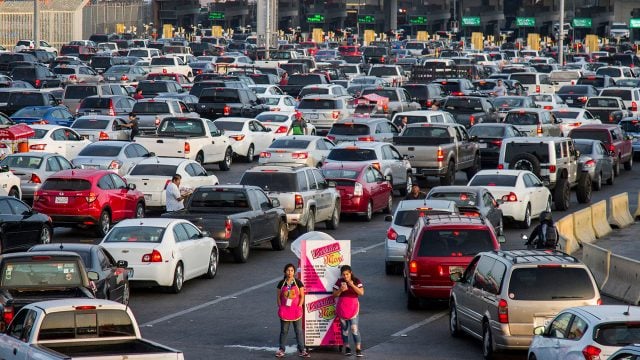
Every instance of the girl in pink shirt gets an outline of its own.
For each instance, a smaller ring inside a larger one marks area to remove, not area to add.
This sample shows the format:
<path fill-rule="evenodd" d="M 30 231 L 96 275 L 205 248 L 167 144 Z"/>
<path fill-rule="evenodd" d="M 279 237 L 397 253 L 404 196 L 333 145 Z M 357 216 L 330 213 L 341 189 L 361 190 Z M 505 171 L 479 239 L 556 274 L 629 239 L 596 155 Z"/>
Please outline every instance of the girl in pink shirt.
<path fill-rule="evenodd" d="M 351 355 L 351 351 L 349 345 L 349 329 L 353 337 L 356 349 L 356 357 L 363 357 L 361 349 L 361 339 L 358 327 L 359 304 L 358 297 L 364 295 L 364 288 L 362 282 L 352 274 L 352 268 L 348 265 L 344 265 L 340 268 L 342 276 L 333 287 L 333 296 L 337 298 L 336 311 L 336 316 L 339 318 L 341 326 L 341 333 L 345 349 L 345 355 Z"/>
<path fill-rule="evenodd" d="M 279 349 L 276 353 L 276 357 L 281 358 L 285 356 L 285 344 L 290 325 L 293 324 L 296 337 L 299 354 L 300 357 L 310 357 L 304 346 L 304 339 L 302 335 L 302 321 L 304 298 L 304 286 L 302 282 L 295 278 L 296 269 L 293 264 L 286 264 L 284 270 L 284 279 L 278 282 L 277 289 L 277 297 L 278 313 L 281 327 L 279 343 Z"/>

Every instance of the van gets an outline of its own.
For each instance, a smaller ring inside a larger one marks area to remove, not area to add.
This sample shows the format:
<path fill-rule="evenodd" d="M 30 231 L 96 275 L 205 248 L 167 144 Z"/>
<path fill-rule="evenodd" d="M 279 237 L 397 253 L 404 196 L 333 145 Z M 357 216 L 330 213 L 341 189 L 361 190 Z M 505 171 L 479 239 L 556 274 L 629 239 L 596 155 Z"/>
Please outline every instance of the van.
<path fill-rule="evenodd" d="M 76 112 L 81 101 L 86 97 L 96 95 L 101 96 L 108 95 L 112 95 L 112 91 L 109 84 L 70 84 L 65 87 L 64 93 L 62 99 L 62 104 L 66 106 L 72 113 Z"/>
<path fill-rule="evenodd" d="M 540 73 L 516 72 L 518 73 L 511 73 L 509 76 L 509 80 L 516 80 L 520 82 L 529 94 L 540 93 L 554 93 L 555 89 L 550 79 L 550 74 Z"/>

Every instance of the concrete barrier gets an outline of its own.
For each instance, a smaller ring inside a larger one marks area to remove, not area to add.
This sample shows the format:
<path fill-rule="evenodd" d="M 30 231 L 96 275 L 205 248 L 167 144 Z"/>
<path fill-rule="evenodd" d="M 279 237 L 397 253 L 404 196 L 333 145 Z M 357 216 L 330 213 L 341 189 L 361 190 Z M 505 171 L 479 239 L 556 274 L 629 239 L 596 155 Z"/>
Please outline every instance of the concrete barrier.
<path fill-rule="evenodd" d="M 633 305 L 638 305 L 640 298 L 640 262 L 623 256 L 612 254 L 610 258 L 609 276 L 602 289 L 602 292 L 610 296 L 624 301 Z"/>
<path fill-rule="evenodd" d="M 636 210 L 634 214 L 634 219 L 638 219 L 640 216 L 640 191 L 638 194 L 638 201 Z"/>
<path fill-rule="evenodd" d="M 609 224 L 618 228 L 623 228 L 631 225 L 634 221 L 633 217 L 631 216 L 629 208 L 628 193 L 625 192 L 611 197 L 609 200 L 611 213 L 608 219 Z"/>
<path fill-rule="evenodd" d="M 597 238 L 601 238 L 607 235 L 613 231 L 607 220 L 607 205 L 605 200 L 603 200 L 591 205 L 592 224 L 595 234 Z"/>
<path fill-rule="evenodd" d="M 590 207 L 574 212 L 574 233 L 577 240 L 582 244 L 589 243 L 593 243 L 596 239 L 596 235 L 594 230 L 591 212 L 591 208 Z"/>
<path fill-rule="evenodd" d="M 555 224 L 560 236 L 559 243 L 560 249 L 561 249 L 568 254 L 572 254 L 579 249 L 579 245 L 574 232 L 574 214 L 570 214 L 558 220 Z"/>
<path fill-rule="evenodd" d="M 590 243 L 583 243 L 582 256 L 582 260 L 590 269 L 600 289 L 606 284 L 609 276 L 611 252 L 608 250 Z"/>

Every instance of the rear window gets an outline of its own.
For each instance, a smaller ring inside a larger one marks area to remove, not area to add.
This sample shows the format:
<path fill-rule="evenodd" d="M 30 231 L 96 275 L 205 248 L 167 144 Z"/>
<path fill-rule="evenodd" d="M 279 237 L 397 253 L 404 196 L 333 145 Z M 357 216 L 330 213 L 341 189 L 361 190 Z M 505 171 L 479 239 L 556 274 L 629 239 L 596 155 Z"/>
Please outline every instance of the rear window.
<path fill-rule="evenodd" d="M 426 99 L 428 96 L 428 90 L 427 86 L 407 86 L 403 87 L 405 88 L 412 98 L 422 99 Z"/>
<path fill-rule="evenodd" d="M 536 125 L 539 123 L 538 114 L 534 113 L 520 112 L 511 112 L 507 114 L 507 115 L 504 121 L 506 123 L 514 125 L 519 125 L 523 126 L 528 125 Z"/>
<path fill-rule="evenodd" d="M 75 311 L 58 312 L 49 314 L 43 319 L 37 340 L 60 340 L 80 338 L 96 338 L 130 336 L 135 336 L 135 330 L 130 317 L 125 311 L 119 310 L 110 310 L 103 309 L 99 310 Z"/>
<path fill-rule="evenodd" d="M 5 260 L 2 270 L 2 278 L 0 286 L 5 287 L 20 287 L 24 286 L 28 287 L 32 286 L 41 287 L 45 285 L 51 286 L 66 287 L 82 286 L 83 282 L 79 267 L 77 261 L 69 260 L 37 260 L 26 259 L 22 260 Z"/>
<path fill-rule="evenodd" d="M 364 47 L 363 55 L 368 56 L 386 56 L 387 54 L 387 50 L 386 48 L 378 47 L 366 47 L 365 49 Z"/>
<path fill-rule="evenodd" d="M 289 77 L 288 84 L 291 85 L 306 85 L 321 84 L 322 82 L 321 78 L 319 77 L 322 75 L 292 75 Z"/>
<path fill-rule="evenodd" d="M 592 299 L 595 295 L 594 289 L 592 281 L 587 272 L 584 268 L 560 267 L 546 266 L 542 265 L 535 267 L 529 267 L 517 268 L 512 271 L 508 292 L 509 296 L 512 300 L 559 301 L 566 301 L 571 299 L 580 300 Z"/>
<path fill-rule="evenodd" d="M 605 346 L 609 346 L 622 347 L 627 345 L 640 343 L 640 322 L 636 321 L 630 321 L 628 322 L 609 322 L 596 326 L 594 333 L 594 340 L 598 343 Z"/>
<path fill-rule="evenodd" d="M 596 74 L 599 75 L 607 75 L 611 77 L 618 77 L 622 76 L 622 72 L 620 69 L 614 68 L 600 68 L 596 70 Z"/>
<path fill-rule="evenodd" d="M 577 84 L 580 85 L 591 85 L 595 87 L 603 87 L 605 86 L 605 82 L 603 77 L 590 77 L 588 78 L 582 78 L 578 79 Z"/>
<path fill-rule="evenodd" d="M 406 127 L 402 135 L 402 136 L 409 137 L 438 138 L 451 139 L 451 136 L 447 128 L 438 127 L 420 126 L 413 127 Z"/>
<path fill-rule="evenodd" d="M 170 57 L 155 57 L 151 59 L 150 65 L 173 66 L 174 64 L 174 59 Z"/>
<path fill-rule="evenodd" d="M 526 85 L 535 85 L 536 83 L 536 75 L 534 74 L 520 74 L 516 73 L 511 75 L 509 79 L 519 81 L 521 84 Z"/>
<path fill-rule="evenodd" d="M 454 111 L 458 113 L 473 112 L 478 112 L 483 111 L 482 103 L 479 99 L 465 98 L 448 98 L 443 108 L 448 111 Z"/>
<path fill-rule="evenodd" d="M 243 122 L 220 121 L 219 121 L 215 121 L 215 123 L 216 127 L 220 128 L 226 131 L 242 131 L 244 124 Z"/>
<path fill-rule="evenodd" d="M 98 95 L 96 86 L 67 86 L 65 90 L 64 99 L 83 99 L 89 96 Z"/>
<path fill-rule="evenodd" d="M 533 154 L 537 158 L 543 163 L 549 163 L 549 148 L 548 144 L 544 143 L 518 143 L 510 142 L 506 144 L 505 153 L 505 163 L 511 163 L 513 158 L 518 155 L 524 153 L 528 153 Z"/>
<path fill-rule="evenodd" d="M 340 169 L 324 169 L 326 170 L 322 170 L 323 174 L 324 175 L 326 179 L 335 179 L 339 178 L 346 179 L 357 179 L 359 172 L 354 170 Z M 350 184 L 353 186 L 353 183 Z"/>
<path fill-rule="evenodd" d="M 621 90 L 613 89 L 603 89 L 600 95 L 605 96 L 618 97 L 625 101 L 631 101 L 632 99 L 632 92 L 633 91 L 620 89 Z"/>
<path fill-rule="evenodd" d="M 86 146 L 77 154 L 80 156 L 87 156 L 108 157 L 115 157 L 119 154 L 123 147 L 116 146 L 100 145 L 92 145 L 90 146 Z"/>
<path fill-rule="evenodd" d="M 496 126 L 474 126 L 469 129 L 469 136 L 488 137 L 503 138 L 506 127 Z"/>
<path fill-rule="evenodd" d="M 128 55 L 129 56 L 141 57 L 145 57 L 149 56 L 149 51 L 145 50 L 129 50 Z"/>
<path fill-rule="evenodd" d="M 608 145 L 611 141 L 610 140 L 609 132 L 607 129 L 599 130 L 591 130 L 575 129 L 570 132 L 569 136 L 573 139 L 586 139 L 599 140 Z"/>
<path fill-rule="evenodd" d="M 141 226 L 124 226 L 122 227 L 115 227 L 112 229 L 104 240 L 104 242 L 113 242 L 156 243 L 161 243 L 165 228 L 161 227 Z"/>
<path fill-rule="evenodd" d="M 457 229 L 455 230 L 427 230 L 422 233 L 419 240 L 418 257 L 441 257 L 464 256 L 471 256 L 483 251 L 489 251 L 494 249 L 494 243 L 490 231 L 486 230 Z"/>
<path fill-rule="evenodd" d="M 206 209 L 215 208 L 225 208 L 229 207 L 234 208 L 249 208 L 249 203 L 245 193 L 241 191 L 196 191 L 192 196 L 190 204 L 190 208 L 202 208 Z"/>
<path fill-rule="evenodd" d="M 561 111 L 552 111 L 556 118 L 565 119 L 574 119 L 578 117 L 579 114 L 580 116 L 580 112 L 559 110 Z"/>
<path fill-rule="evenodd" d="M 576 149 L 582 154 L 591 154 L 592 152 L 592 144 L 590 143 L 580 143 L 576 142 L 575 145 Z"/>
<path fill-rule="evenodd" d="M 619 108 L 619 104 L 617 100 L 616 99 L 598 98 L 590 98 L 585 105 L 585 107 L 593 107 L 614 108 Z"/>
<path fill-rule="evenodd" d="M 296 175 L 293 173 L 286 173 L 262 171 L 260 172 L 245 172 L 240 182 L 243 185 L 252 185 L 260 187 L 265 191 L 282 192 L 290 192 L 297 191 Z"/>
<path fill-rule="evenodd" d="M 269 148 L 276 149 L 306 149 L 311 141 L 304 140 L 290 139 L 279 139 L 272 142 Z"/>
<path fill-rule="evenodd" d="M 94 98 L 85 98 L 82 102 L 80 108 L 106 109 L 110 108 L 111 102 L 111 98 L 106 98 L 96 97 Z"/>
<path fill-rule="evenodd" d="M 515 187 L 518 177 L 514 175 L 502 175 L 498 176 L 492 175 L 476 175 L 468 185 L 471 186 L 498 186 Z"/>
<path fill-rule="evenodd" d="M 446 215 L 451 213 L 446 211 L 441 210 L 425 209 L 413 209 L 411 210 L 405 210 L 399 211 L 395 214 L 394 219 L 394 224 L 398 226 L 409 227 L 413 227 L 417 222 L 419 217 L 433 215 Z"/>
<path fill-rule="evenodd" d="M 256 119 L 264 123 L 267 122 L 284 122 L 288 120 L 289 116 L 285 115 L 269 114 L 261 114 L 256 117 Z"/>
<path fill-rule="evenodd" d="M 347 149 L 345 148 L 337 149 L 333 148 L 330 152 L 327 159 L 338 161 L 369 161 L 377 159 L 374 149 L 362 149 L 358 148 L 354 149 Z"/>
<path fill-rule="evenodd" d="M 362 96 L 370 94 L 376 94 L 380 96 L 385 97 L 389 99 L 389 101 L 398 101 L 398 95 L 396 90 L 394 89 L 383 89 L 367 88 L 369 89 L 364 89 L 361 94 Z"/>
<path fill-rule="evenodd" d="M 52 70 L 53 73 L 58 74 L 66 75 L 71 74 L 76 74 L 76 72 L 74 68 L 64 67 L 57 67 Z"/>
<path fill-rule="evenodd" d="M 158 133 L 164 133 L 182 135 L 203 136 L 205 132 L 202 121 L 199 119 L 185 119 L 167 118 L 162 121 L 158 130 Z"/>
<path fill-rule="evenodd" d="M 43 97 L 40 93 L 25 93 L 13 92 L 9 97 L 8 101 L 8 105 L 14 107 L 24 105 L 24 106 L 33 105 L 45 105 Z"/>
<path fill-rule="evenodd" d="M 78 119 L 73 123 L 72 128 L 77 129 L 102 130 L 106 128 L 110 122 L 109 120 L 89 119 Z"/>
<path fill-rule="evenodd" d="M 396 67 L 388 66 L 378 66 L 370 69 L 369 74 L 369 76 L 376 76 L 380 77 L 387 76 L 396 76 L 398 75 L 398 71 Z"/>
<path fill-rule="evenodd" d="M 35 117 L 39 118 L 45 116 L 47 112 L 48 112 L 52 109 L 48 108 L 40 108 L 28 107 L 19 110 L 12 115 L 12 117 L 18 118 L 23 117 Z"/>
<path fill-rule="evenodd" d="M 334 124 L 331 129 L 329 133 L 335 135 L 350 135 L 354 136 L 365 135 L 370 135 L 370 130 L 369 126 L 363 124 L 345 123 L 340 123 L 338 124 Z"/>
<path fill-rule="evenodd" d="M 494 100 L 494 106 L 497 108 L 511 108 L 522 107 L 524 103 L 524 99 L 520 98 L 498 98 Z"/>
<path fill-rule="evenodd" d="M 476 90 L 492 90 L 496 87 L 496 83 L 487 81 L 479 81 L 474 83 L 474 86 Z"/>
<path fill-rule="evenodd" d="M 165 114 L 170 113 L 169 104 L 164 102 L 138 102 L 134 104 L 132 112 L 134 112 L 137 114 Z"/>
<path fill-rule="evenodd" d="M 458 207 L 472 207 L 478 205 L 476 194 L 471 192 L 436 192 L 429 194 L 429 199 L 433 199 L 454 201 Z"/>
<path fill-rule="evenodd" d="M 151 95 L 160 93 L 161 92 L 167 92 L 168 90 L 168 84 L 163 82 L 142 82 L 137 85 L 137 90 L 142 90 L 143 95 L 151 94 Z"/>
<path fill-rule="evenodd" d="M 328 99 L 302 99 L 299 104 L 298 109 L 309 109 L 330 110 L 340 108 L 338 100 Z"/>
<path fill-rule="evenodd" d="M 130 171 L 129 175 L 141 175 L 160 176 L 171 177 L 176 174 L 177 170 L 177 166 L 173 165 L 155 164 L 138 164 Z"/>
<path fill-rule="evenodd" d="M 299 97 L 303 97 L 307 95 L 314 94 L 329 94 L 329 89 L 327 88 L 312 87 L 310 88 L 305 88 L 300 91 L 299 96 Z"/>
<path fill-rule="evenodd" d="M 90 65 L 94 68 L 106 68 L 111 67 L 112 63 L 112 58 L 110 57 L 93 57 L 90 62 Z"/>
<path fill-rule="evenodd" d="M 214 89 L 207 89 L 202 90 L 201 94 L 199 101 L 201 103 L 236 103 L 240 102 L 240 96 L 238 92 L 231 89 L 227 90 L 223 89 L 218 90 Z"/>

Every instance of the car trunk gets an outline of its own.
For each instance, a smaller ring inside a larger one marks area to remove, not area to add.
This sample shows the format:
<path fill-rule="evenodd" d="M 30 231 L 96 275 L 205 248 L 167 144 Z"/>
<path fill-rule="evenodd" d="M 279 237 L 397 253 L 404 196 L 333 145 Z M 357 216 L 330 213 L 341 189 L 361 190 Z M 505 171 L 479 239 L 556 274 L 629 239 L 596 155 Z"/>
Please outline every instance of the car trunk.
<path fill-rule="evenodd" d="M 55 190 L 41 190 L 38 202 L 43 202 L 45 206 L 53 208 L 63 208 L 69 210 L 78 209 L 87 205 L 90 194 L 90 190 L 77 191 Z"/>
<path fill-rule="evenodd" d="M 609 122 L 609 117 L 612 111 L 616 111 L 620 109 L 602 109 L 604 108 L 597 109 L 589 108 L 587 110 L 597 119 L 599 119 L 602 123 Z"/>
<path fill-rule="evenodd" d="M 171 176 L 163 176 L 144 175 L 140 176 L 127 176 L 127 182 L 130 184 L 135 184 L 137 190 L 142 192 L 147 202 L 155 202 L 164 200 L 166 198 L 165 191 L 166 187 L 171 180 Z"/>

